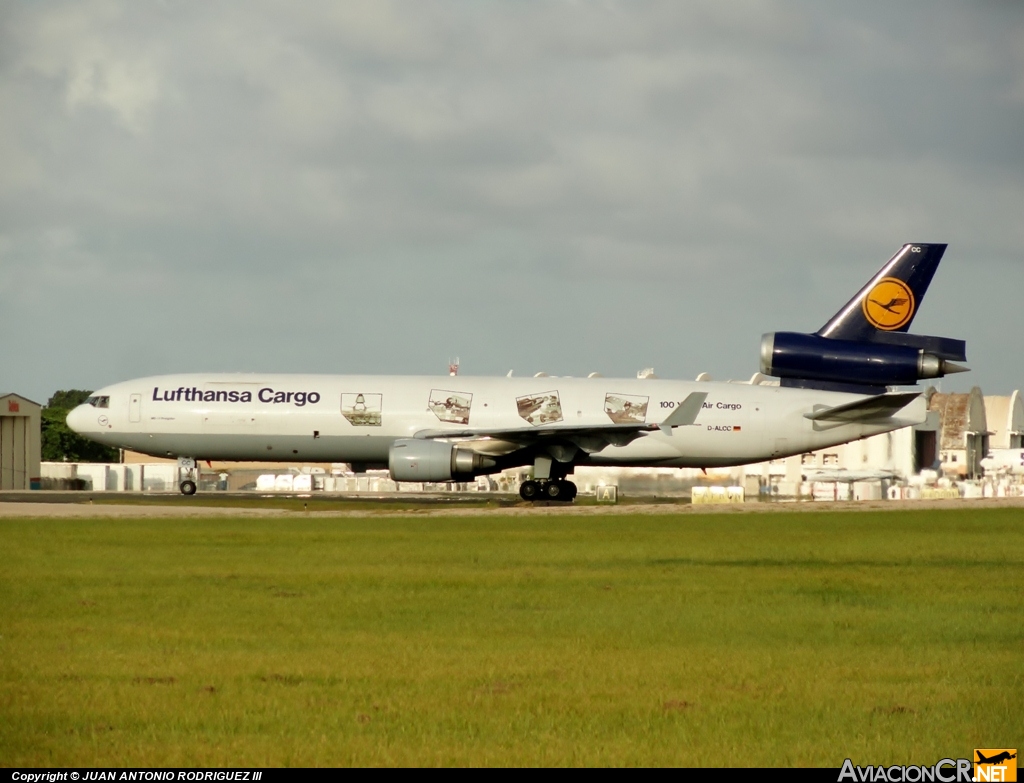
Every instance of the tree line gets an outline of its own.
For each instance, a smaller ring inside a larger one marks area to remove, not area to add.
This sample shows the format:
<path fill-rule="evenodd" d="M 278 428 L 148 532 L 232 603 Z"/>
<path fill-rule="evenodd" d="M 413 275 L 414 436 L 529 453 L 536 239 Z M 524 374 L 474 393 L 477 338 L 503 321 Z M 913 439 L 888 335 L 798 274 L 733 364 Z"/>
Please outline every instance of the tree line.
<path fill-rule="evenodd" d="M 91 396 L 92 391 L 72 389 L 57 391 L 51 396 L 41 412 L 41 456 L 43 461 L 90 462 L 118 462 L 120 457 L 118 450 L 89 440 L 76 433 L 68 427 L 66 420 L 68 413 Z"/>

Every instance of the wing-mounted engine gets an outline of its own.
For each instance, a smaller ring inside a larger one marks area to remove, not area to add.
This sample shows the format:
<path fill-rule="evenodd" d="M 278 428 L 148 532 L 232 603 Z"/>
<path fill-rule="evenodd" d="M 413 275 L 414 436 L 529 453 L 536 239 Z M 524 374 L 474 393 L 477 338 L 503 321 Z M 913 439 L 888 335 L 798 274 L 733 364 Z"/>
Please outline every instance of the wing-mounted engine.
<path fill-rule="evenodd" d="M 492 458 L 452 443 L 433 440 L 401 439 L 395 441 L 389 452 L 389 470 L 394 481 L 436 482 L 471 479 L 478 475 L 494 472 L 497 462 Z"/>
<path fill-rule="evenodd" d="M 943 244 L 906 244 L 824 327 L 814 334 L 779 332 L 764 335 L 761 346 L 761 372 L 781 379 L 781 386 L 820 388 L 871 394 L 884 392 L 887 386 L 908 385 L 968 370 L 955 362 L 966 360 L 966 343 L 960 340 L 907 333 L 947 246 Z"/>

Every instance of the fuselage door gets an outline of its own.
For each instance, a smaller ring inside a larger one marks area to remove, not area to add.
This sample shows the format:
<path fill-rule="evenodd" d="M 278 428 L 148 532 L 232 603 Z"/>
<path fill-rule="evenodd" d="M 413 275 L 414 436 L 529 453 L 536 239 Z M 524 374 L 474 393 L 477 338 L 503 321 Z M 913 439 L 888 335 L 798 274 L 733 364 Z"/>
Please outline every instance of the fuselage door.
<path fill-rule="evenodd" d="M 129 417 L 129 421 L 132 423 L 137 423 L 141 422 L 141 404 L 142 394 L 133 394 L 130 396 Z"/>
<path fill-rule="evenodd" d="M 765 402 L 762 400 L 756 400 L 748 405 L 748 417 L 746 422 L 749 428 L 751 440 L 754 449 L 760 453 L 764 452 L 766 444 L 768 440 L 766 429 Z"/>

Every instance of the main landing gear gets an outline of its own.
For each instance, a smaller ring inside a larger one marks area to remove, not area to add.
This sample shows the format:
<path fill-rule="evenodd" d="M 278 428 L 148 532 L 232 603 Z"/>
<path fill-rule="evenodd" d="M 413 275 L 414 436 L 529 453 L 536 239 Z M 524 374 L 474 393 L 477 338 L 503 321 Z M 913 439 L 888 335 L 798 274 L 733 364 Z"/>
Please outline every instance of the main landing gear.
<path fill-rule="evenodd" d="M 577 487 L 573 482 L 562 479 L 541 481 L 529 480 L 522 483 L 520 487 L 520 495 L 523 500 L 533 501 L 547 500 L 551 501 L 570 502 L 577 496 Z"/>
<path fill-rule="evenodd" d="M 520 495 L 523 500 L 532 501 L 539 501 L 543 500 L 565 502 L 570 502 L 577 496 L 577 488 L 574 483 L 565 479 L 566 475 L 572 471 L 571 455 L 562 462 L 557 462 L 550 455 L 541 453 L 534 458 L 534 478 L 523 482 L 520 487 Z"/>

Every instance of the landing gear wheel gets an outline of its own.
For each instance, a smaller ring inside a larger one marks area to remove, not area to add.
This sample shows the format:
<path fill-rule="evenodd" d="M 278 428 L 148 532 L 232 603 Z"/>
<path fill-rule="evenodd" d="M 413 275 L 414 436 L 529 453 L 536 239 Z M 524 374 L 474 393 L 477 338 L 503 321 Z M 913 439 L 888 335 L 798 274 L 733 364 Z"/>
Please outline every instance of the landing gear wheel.
<path fill-rule="evenodd" d="M 523 500 L 531 501 L 536 499 L 540 493 L 540 486 L 537 481 L 527 480 L 520 485 L 520 495 Z"/>
<path fill-rule="evenodd" d="M 544 494 L 549 500 L 558 501 L 562 501 L 568 499 L 568 493 L 564 482 L 558 480 L 547 482 L 544 488 Z"/>
<path fill-rule="evenodd" d="M 188 496 L 194 495 L 196 493 L 197 489 L 196 483 L 190 480 L 187 480 L 180 483 L 180 490 L 183 495 Z"/>
<path fill-rule="evenodd" d="M 555 480 L 548 483 L 544 486 L 544 494 L 549 500 L 563 502 L 572 502 L 577 495 L 578 491 L 576 486 L 573 482 L 566 480 Z"/>

